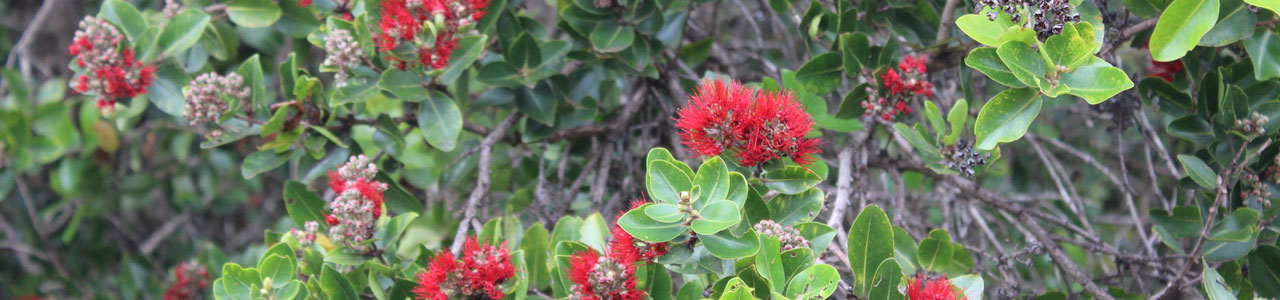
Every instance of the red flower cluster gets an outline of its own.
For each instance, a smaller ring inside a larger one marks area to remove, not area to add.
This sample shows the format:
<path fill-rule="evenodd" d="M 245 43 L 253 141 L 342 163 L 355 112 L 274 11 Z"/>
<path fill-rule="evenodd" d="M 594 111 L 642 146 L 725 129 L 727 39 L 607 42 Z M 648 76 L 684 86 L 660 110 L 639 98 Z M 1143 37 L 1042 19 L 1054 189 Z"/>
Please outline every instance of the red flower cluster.
<path fill-rule="evenodd" d="M 127 47 L 117 50 L 124 39 L 115 27 L 103 20 L 87 15 L 80 23 L 68 52 L 75 57 L 77 66 L 86 71 L 76 79 L 73 88 L 77 93 L 86 94 L 90 93 L 98 95 L 97 108 L 110 112 L 118 99 L 128 98 L 147 93 L 146 87 L 152 82 L 154 67 L 144 65 L 136 60 L 131 49 Z"/>
<path fill-rule="evenodd" d="M 812 129 L 814 122 L 791 93 L 760 92 L 743 86 L 737 82 L 727 82 L 716 80 L 708 80 L 702 82 L 694 95 L 690 97 L 689 105 L 678 112 L 675 125 L 681 129 L 682 142 L 700 156 L 715 156 L 727 151 L 734 152 L 743 166 L 753 166 L 780 157 L 788 157 L 802 165 L 812 162 L 812 154 L 820 153 L 818 147 L 820 140 L 803 137 Z"/>
<path fill-rule="evenodd" d="M 1161 78 L 1167 81 L 1171 82 L 1176 74 L 1184 69 L 1184 66 L 1181 60 L 1177 60 L 1169 62 L 1161 62 L 1152 60 L 1152 65 L 1146 76 L 1151 76 Z"/>
<path fill-rule="evenodd" d="M 960 292 L 944 275 L 934 279 L 929 279 L 922 273 L 913 278 L 908 280 L 907 287 L 907 300 L 955 300 L 964 298 L 963 292 Z"/>
<path fill-rule="evenodd" d="M 610 241 L 605 256 L 601 256 L 592 250 L 575 253 L 570 259 L 569 279 L 575 284 L 575 294 L 568 299 L 579 300 L 645 300 L 646 291 L 636 290 L 634 273 L 637 266 L 645 264 L 666 253 L 666 243 L 650 244 L 635 240 L 633 236 L 615 225 L 611 231 L 614 238 Z"/>
<path fill-rule="evenodd" d="M 183 262 L 174 269 L 175 280 L 165 293 L 164 300 L 178 300 L 199 299 L 203 299 L 203 292 L 209 285 L 209 275 L 207 271 L 203 266 L 190 262 Z"/>
<path fill-rule="evenodd" d="M 917 95 L 928 97 L 933 97 L 933 85 L 923 78 L 927 72 L 926 59 L 922 56 L 918 58 L 908 55 L 899 62 L 897 70 L 891 69 L 880 76 L 882 87 L 889 91 L 889 97 L 879 97 L 875 92 L 869 92 L 869 98 L 861 104 L 865 110 L 864 116 L 878 115 L 881 119 L 887 122 L 893 121 L 894 117 L 898 115 L 912 113 L 912 108 L 906 103 Z"/>
<path fill-rule="evenodd" d="M 464 244 L 462 260 L 455 259 L 452 254 L 446 251 L 439 253 L 423 272 L 418 274 L 418 284 L 412 291 L 418 299 L 440 300 L 455 299 L 502 299 L 504 294 L 500 286 L 515 275 L 515 269 L 510 260 L 510 254 L 504 243 L 498 246 L 480 244 L 474 237 L 469 237 Z"/>
<path fill-rule="evenodd" d="M 382 3 L 382 10 L 379 25 L 381 32 L 375 34 L 374 40 L 380 50 L 390 53 L 399 46 L 406 45 L 413 48 L 417 57 L 413 58 L 423 65 L 432 68 L 439 69 L 447 67 L 449 57 L 456 47 L 465 26 L 476 23 L 485 15 L 490 0 L 387 0 Z M 397 62 L 397 67 L 403 69 L 408 67 L 407 60 L 389 55 L 390 59 Z"/>
<path fill-rule="evenodd" d="M 378 171 L 377 166 L 366 155 L 358 155 L 353 157 L 336 171 L 329 173 L 330 181 L 330 188 L 337 196 L 328 204 L 331 210 L 325 221 L 330 225 L 328 236 L 338 242 L 343 243 L 358 249 L 363 249 L 358 244 L 373 237 L 377 220 L 381 217 L 383 201 L 383 193 L 387 188 L 387 184 L 374 180 Z"/>

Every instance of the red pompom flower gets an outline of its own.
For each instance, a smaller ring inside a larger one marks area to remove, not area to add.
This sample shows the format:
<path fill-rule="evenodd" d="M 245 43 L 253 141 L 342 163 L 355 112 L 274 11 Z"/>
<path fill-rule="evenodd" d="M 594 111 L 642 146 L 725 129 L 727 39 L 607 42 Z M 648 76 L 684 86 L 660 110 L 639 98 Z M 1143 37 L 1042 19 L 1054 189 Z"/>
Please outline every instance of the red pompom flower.
<path fill-rule="evenodd" d="M 1168 62 L 1161 62 L 1152 60 L 1151 64 L 1152 64 L 1147 76 L 1151 76 L 1164 79 L 1166 81 L 1172 82 L 1176 74 L 1184 69 L 1184 66 L 1181 60 L 1176 60 Z"/>
<path fill-rule="evenodd" d="M 380 31 L 375 33 L 374 41 L 380 50 L 388 53 L 388 59 L 401 69 L 407 68 L 407 62 L 414 61 L 430 68 L 439 69 L 448 67 L 448 60 L 461 37 L 471 25 L 479 22 L 486 13 L 489 0 L 388 0 L 382 2 L 381 18 L 378 24 Z M 407 51 L 412 53 L 413 57 L 397 57 L 395 53 Z M 396 50 L 403 45 L 408 49 Z"/>
<path fill-rule="evenodd" d="M 498 246 L 481 244 L 472 236 L 465 241 L 460 261 L 447 251 L 439 253 L 423 272 L 419 273 L 417 286 L 412 290 L 417 299 L 441 300 L 454 299 L 501 299 L 505 296 L 500 286 L 515 275 L 515 267 L 511 264 L 509 251 L 504 243 Z"/>
<path fill-rule="evenodd" d="M 681 129 L 682 143 L 691 148 L 697 154 L 703 156 L 715 156 L 727 151 L 735 154 L 743 166 L 754 166 L 776 158 L 787 157 L 802 165 L 812 162 L 811 155 L 821 152 L 817 147 L 820 141 L 803 137 L 812 129 L 814 122 L 791 92 L 760 92 L 743 86 L 736 82 L 709 80 L 702 82 L 694 95 L 690 97 L 689 105 L 679 111 L 676 120 L 676 126 Z"/>
<path fill-rule="evenodd" d="M 209 275 L 206 269 L 202 266 L 192 262 L 183 262 L 174 268 L 174 281 L 166 291 L 164 298 L 166 300 L 176 300 L 201 299 L 205 290 L 209 287 Z"/>
<path fill-rule="evenodd" d="M 125 39 L 114 26 L 101 19 L 89 16 L 81 21 L 73 39 L 72 45 L 68 47 L 68 52 L 75 57 L 76 66 L 84 70 L 76 79 L 72 87 L 75 92 L 83 94 L 93 94 L 98 96 L 97 105 L 100 110 L 110 113 L 118 100 L 145 94 L 154 76 L 154 67 L 145 65 L 135 59 L 134 54 L 130 48 L 119 46 Z"/>
<path fill-rule="evenodd" d="M 568 277 L 574 284 L 574 294 L 569 298 L 576 300 L 641 300 L 646 298 L 646 291 L 637 290 L 634 273 L 636 267 L 650 262 L 657 257 L 666 253 L 665 243 L 651 244 L 636 240 L 628 233 L 615 225 L 612 229 L 613 238 L 608 245 L 605 257 L 592 250 L 581 251 L 571 256 Z"/>
<path fill-rule="evenodd" d="M 959 291 L 946 277 L 942 276 L 933 279 L 929 279 L 922 273 L 913 278 L 909 279 L 907 285 L 907 300 L 955 300 L 964 298 L 963 292 Z"/>
<path fill-rule="evenodd" d="M 888 97 L 882 97 L 868 87 L 868 99 L 861 103 L 865 110 L 864 116 L 877 116 L 885 122 L 892 122 L 896 116 L 913 113 L 907 102 L 918 96 L 933 97 L 933 85 L 924 78 L 927 71 L 925 56 L 917 57 L 909 55 L 902 58 L 895 69 L 890 69 L 880 76 L 881 87 L 888 92 Z"/>

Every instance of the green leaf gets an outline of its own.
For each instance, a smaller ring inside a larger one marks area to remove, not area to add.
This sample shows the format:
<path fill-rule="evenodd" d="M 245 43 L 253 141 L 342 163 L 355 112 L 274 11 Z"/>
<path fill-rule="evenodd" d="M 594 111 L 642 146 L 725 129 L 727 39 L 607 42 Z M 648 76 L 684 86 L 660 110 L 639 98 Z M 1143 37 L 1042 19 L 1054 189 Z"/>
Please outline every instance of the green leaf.
<path fill-rule="evenodd" d="M 928 270 L 937 271 L 947 265 L 952 255 L 952 249 L 949 235 L 945 230 L 939 229 L 935 229 L 929 232 L 929 236 L 922 240 L 919 245 L 917 255 L 917 262 L 921 268 Z"/>
<path fill-rule="evenodd" d="M 1086 23 L 1079 23 L 1078 24 L 1067 23 L 1062 32 L 1058 34 L 1051 36 L 1046 39 L 1042 48 L 1042 52 L 1054 66 L 1064 67 L 1069 70 L 1075 70 L 1075 68 L 1085 63 L 1088 59 L 1093 57 L 1094 44 L 1092 38 L 1092 27 Z M 1082 33 L 1089 35 L 1090 39 L 1088 41 L 1081 36 Z M 1078 32 L 1077 29 L 1090 31 L 1088 32 Z"/>
<path fill-rule="evenodd" d="M 1000 45 L 1000 36 L 1007 30 L 1008 26 L 1002 26 L 990 20 L 986 16 L 977 14 L 966 14 L 956 19 L 956 27 L 968 36 L 978 42 L 988 46 L 996 47 Z"/>
<path fill-rule="evenodd" d="M 1205 260 L 1212 262 L 1220 262 L 1236 260 L 1248 254 L 1255 246 L 1258 232 L 1257 228 L 1259 214 L 1256 210 L 1249 208 L 1238 208 L 1222 221 L 1215 225 L 1211 230 L 1211 235 L 1205 243 L 1203 252 Z"/>
<path fill-rule="evenodd" d="M 1280 297 L 1280 247 L 1272 245 L 1261 245 L 1248 255 L 1249 277 L 1258 295 L 1264 298 L 1275 298 Z"/>
<path fill-rule="evenodd" d="M 191 47 L 198 41 L 211 20 L 209 15 L 197 9 L 186 9 L 173 17 L 164 27 L 157 39 L 155 48 L 159 57 L 171 57 Z M 157 57 L 152 55 L 147 55 L 147 57 Z"/>
<path fill-rule="evenodd" d="M 354 287 L 348 279 L 344 277 L 331 266 L 324 265 L 320 277 L 320 285 L 321 289 L 329 298 L 336 299 L 358 299 L 358 294 Z"/>
<path fill-rule="evenodd" d="M 314 221 L 321 225 L 324 221 L 324 210 L 325 202 L 318 196 L 307 189 L 306 185 L 300 182 L 291 180 L 286 182 L 283 193 L 287 213 L 297 228 L 304 228 L 307 221 Z"/>
<path fill-rule="evenodd" d="M 552 127 L 556 121 L 556 111 L 560 98 L 550 85 L 545 81 L 538 83 L 534 89 L 525 88 L 521 88 L 516 92 L 515 97 L 516 106 L 518 110 L 538 122 Z"/>
<path fill-rule="evenodd" d="M 1259 81 L 1271 78 L 1280 77 L 1280 36 L 1279 36 L 1270 29 L 1266 30 L 1256 30 L 1253 35 L 1243 41 L 1246 52 L 1253 63 L 1254 78 Z"/>
<path fill-rule="evenodd" d="M 258 28 L 270 26 L 280 19 L 282 13 L 281 9 L 275 2 L 268 0 L 233 0 L 227 3 L 226 12 L 230 20 L 238 26 L 250 28 Z"/>
<path fill-rule="evenodd" d="M 418 102 L 427 97 L 429 93 L 424 86 L 425 81 L 417 72 L 409 71 L 404 71 L 393 68 L 383 72 L 380 76 L 377 87 L 390 93 L 401 100 L 411 102 Z"/>
<path fill-rule="evenodd" d="M 276 110 L 268 120 L 261 128 L 260 136 L 267 137 L 275 134 L 281 131 L 289 113 L 289 106 L 283 106 L 276 109 Z"/>
<path fill-rule="evenodd" d="M 843 67 L 841 53 L 829 52 L 814 57 L 805 63 L 795 74 L 797 80 L 804 85 L 806 91 L 810 93 L 821 95 L 829 92 L 840 84 L 843 77 L 842 71 Z"/>
<path fill-rule="evenodd" d="M 669 223 L 674 223 L 685 219 L 686 214 L 680 211 L 679 207 L 673 204 L 663 203 L 655 203 L 645 209 L 645 214 L 660 222 Z"/>
<path fill-rule="evenodd" d="M 465 37 L 458 42 L 458 46 L 452 54 L 449 60 L 449 65 L 437 79 L 442 84 L 449 85 L 459 78 L 463 71 L 470 69 L 472 64 L 484 50 L 487 45 L 488 36 L 483 34 L 478 34 Z M 492 16 L 498 14 L 488 14 Z"/>
<path fill-rule="evenodd" d="M 812 188 L 804 192 L 793 195 L 779 195 L 767 203 L 771 219 L 779 224 L 786 225 L 794 225 L 813 220 L 813 219 L 823 207 L 824 199 L 822 192 L 816 188 Z"/>
<path fill-rule="evenodd" d="M 1048 67 L 1044 57 L 1029 44 L 1018 41 L 1009 41 L 997 48 L 997 54 L 1003 63 L 1010 68 L 1010 72 L 1021 82 L 1025 85 L 1038 88 L 1042 90 L 1048 90 L 1052 88 L 1046 77 Z"/>
<path fill-rule="evenodd" d="M 1083 66 L 1062 77 L 1061 84 L 1067 86 L 1067 93 L 1083 98 L 1090 104 L 1098 104 L 1125 90 L 1132 88 L 1134 84 L 1122 70 L 1109 66 Z"/>
<path fill-rule="evenodd" d="M 538 68 L 541 64 L 542 55 L 539 47 L 537 43 L 529 33 L 522 33 L 506 50 L 503 54 L 507 62 L 512 65 L 523 74 L 527 73 L 534 69 Z"/>
<path fill-rule="evenodd" d="M 647 189 L 650 196 L 657 202 L 662 203 L 677 204 L 681 201 L 680 196 L 682 192 L 691 192 L 693 188 L 693 182 L 686 173 L 677 168 L 675 164 L 664 160 L 650 161 L 647 173 Z"/>
<path fill-rule="evenodd" d="M 260 273 L 264 280 L 268 278 L 272 278 L 273 288 L 285 286 L 291 280 L 297 278 L 296 267 L 294 261 L 280 255 L 273 254 L 262 260 L 258 267 Z"/>
<path fill-rule="evenodd" d="M 1219 11 L 1219 0 L 1173 0 L 1160 16 L 1151 35 L 1149 45 L 1150 52 L 1154 60 L 1164 62 L 1176 60 L 1180 58 L 1197 45 L 1200 40 L 1214 25 L 1218 19 Z"/>
<path fill-rule="evenodd" d="M 706 160 L 699 167 L 695 176 L 694 181 L 695 185 L 699 187 L 700 191 L 697 199 L 695 199 L 695 206 L 701 207 L 714 201 L 726 200 L 730 187 L 730 178 L 728 169 L 726 164 L 718 155 Z"/>
<path fill-rule="evenodd" d="M 631 27 L 623 26 L 613 22 L 605 22 L 597 25 L 592 31 L 589 36 L 589 40 L 594 49 L 599 52 L 610 53 L 619 52 L 631 46 L 635 37 L 635 32 Z"/>
<path fill-rule="evenodd" d="M 1257 19 L 1256 13 L 1250 11 L 1247 6 L 1240 0 L 1222 0 L 1218 21 L 1216 25 L 1202 37 L 1198 44 L 1202 46 L 1221 47 L 1230 44 L 1248 37 L 1255 31 L 1254 29 Z"/>
<path fill-rule="evenodd" d="M 956 143 L 965 131 L 969 116 L 968 105 L 967 101 L 964 99 L 958 99 L 953 105 L 947 116 L 947 121 L 951 130 L 943 139 L 943 143 L 947 145 L 951 145 Z"/>
<path fill-rule="evenodd" d="M 127 38 L 135 43 L 139 43 L 140 36 L 147 27 L 146 21 L 136 7 L 127 1 L 119 0 L 108 0 L 102 2 L 102 6 L 99 11 L 98 16 L 106 20 L 120 28 Z"/>
<path fill-rule="evenodd" d="M 609 225 L 605 222 L 603 216 L 598 213 L 593 213 L 584 219 L 579 231 L 579 241 L 596 249 L 604 250 L 607 246 L 606 242 L 610 233 Z"/>
<path fill-rule="evenodd" d="M 753 295 L 754 290 L 746 285 L 740 277 L 732 277 L 725 286 L 722 295 L 717 299 L 722 300 L 753 300 L 757 299 Z"/>
<path fill-rule="evenodd" d="M 1207 295 L 1209 300 L 1236 300 L 1235 293 L 1230 288 L 1223 277 L 1213 268 L 1205 267 L 1202 272 L 1202 285 Z"/>
<path fill-rule="evenodd" d="M 946 132 L 946 126 L 944 122 L 939 108 L 934 102 L 926 100 L 924 104 L 925 107 L 924 114 L 929 123 L 936 135 L 936 139 L 940 139 Z"/>
<path fill-rule="evenodd" d="M 276 168 L 282 165 L 288 161 L 288 156 L 271 150 L 265 150 L 253 153 L 247 156 L 243 161 L 241 167 L 241 174 L 243 178 L 250 179 L 260 174 Z"/>
<path fill-rule="evenodd" d="M 818 253 L 824 252 L 828 245 L 836 236 L 836 230 L 822 223 L 814 222 L 807 222 L 793 225 L 793 228 L 797 230 L 809 243 L 809 248 Z"/>
<path fill-rule="evenodd" d="M 825 264 L 817 264 L 809 267 L 793 276 L 787 286 L 785 295 L 792 299 L 826 299 L 834 293 L 840 280 L 839 272 L 833 267 Z"/>
<path fill-rule="evenodd" d="M 423 136 L 430 145 L 442 151 L 449 152 L 455 148 L 462 126 L 462 114 L 455 102 L 447 95 L 439 91 L 433 91 L 428 99 L 420 104 L 417 116 L 417 122 Z"/>
<path fill-rule="evenodd" d="M 526 267 L 528 280 L 531 286 L 537 289 L 544 289 L 550 285 L 551 281 L 551 267 L 548 262 L 550 261 L 548 254 L 550 250 L 550 243 L 551 239 L 549 233 L 541 223 L 536 223 L 525 232 L 520 245 L 520 249 L 525 252 L 526 258 Z"/>
<path fill-rule="evenodd" d="M 761 181 L 770 189 L 786 195 L 793 195 L 803 193 L 814 187 L 822 181 L 822 178 L 812 171 L 799 166 L 787 166 L 782 168 L 766 172 L 762 177 Z"/>
<path fill-rule="evenodd" d="M 850 268 L 854 275 L 854 290 L 856 295 L 869 295 L 873 277 L 880 263 L 893 256 L 894 246 L 892 227 L 886 214 L 878 205 L 869 205 L 858 214 L 849 231 L 847 248 Z"/>
<path fill-rule="evenodd" d="M 241 103 L 240 106 L 245 107 L 251 105 L 255 111 L 268 111 L 271 100 L 267 99 L 266 79 L 264 76 L 259 56 L 255 54 L 247 59 L 237 68 L 238 74 L 242 75 L 244 81 L 250 88 L 250 103 Z"/>
<path fill-rule="evenodd" d="M 630 210 L 617 220 L 617 225 L 636 238 L 646 242 L 655 243 L 667 242 L 684 233 L 688 230 L 683 224 L 675 223 L 665 223 L 657 221 L 645 214 L 644 209 L 648 206 L 654 204 L 646 204 L 634 209 Z"/>
<path fill-rule="evenodd" d="M 1199 185 L 1204 188 L 1209 189 L 1216 187 L 1217 183 L 1217 177 L 1215 172 L 1199 158 L 1191 155 L 1178 155 L 1177 157 L 1185 172 Z"/>
<path fill-rule="evenodd" d="M 755 271 L 769 283 L 769 287 L 771 291 L 781 291 L 785 289 L 786 279 L 781 260 L 780 247 L 780 242 L 777 237 L 771 236 L 759 235 L 761 248 L 755 257 Z"/>
<path fill-rule="evenodd" d="M 745 176 L 740 173 L 733 171 L 729 172 L 729 180 L 730 184 L 726 199 L 737 203 L 741 206 L 744 206 L 750 187 L 748 185 Z"/>
<path fill-rule="evenodd" d="M 858 76 L 863 67 L 875 67 L 870 59 L 874 54 L 871 50 L 870 42 L 865 35 L 861 33 L 845 33 L 840 36 L 842 58 L 845 73 L 852 77 Z"/>
<path fill-rule="evenodd" d="M 984 281 L 981 276 L 969 274 L 971 275 L 964 275 L 951 278 L 950 280 L 954 286 L 962 291 L 965 297 L 965 300 L 981 300 L 985 288 Z"/>
<path fill-rule="evenodd" d="M 514 66 L 509 63 L 501 61 L 497 61 L 488 64 L 481 68 L 477 75 L 476 79 L 485 84 L 497 87 L 503 87 L 518 86 L 523 84 L 522 77 Z"/>
<path fill-rule="evenodd" d="M 874 275 L 872 278 L 866 299 L 901 300 L 905 298 L 899 291 L 898 287 L 902 282 L 903 275 L 900 267 L 895 259 L 890 258 L 884 260 L 876 266 Z"/>
<path fill-rule="evenodd" d="M 729 260 L 751 256 L 756 254 L 759 249 L 759 239 L 755 233 L 749 230 L 744 233 L 742 237 L 734 236 L 728 229 L 711 235 L 700 235 L 699 239 L 710 254 L 718 258 Z"/>
<path fill-rule="evenodd" d="M 977 141 L 976 147 L 981 150 L 992 150 L 998 143 L 1016 141 L 1022 137 L 1031 123 L 1037 117 L 1043 101 L 1038 92 L 1032 89 L 1022 88 L 1024 89 L 1010 89 L 998 94 L 985 104 L 977 116 L 974 126 L 974 131 Z"/>
<path fill-rule="evenodd" d="M 734 225 L 741 221 L 740 208 L 734 201 L 720 200 L 709 203 L 700 211 L 701 217 L 693 220 L 690 226 L 695 232 L 701 235 L 707 235 L 714 234 Z"/>
<path fill-rule="evenodd" d="M 1243 1 L 1254 6 L 1261 7 L 1267 9 L 1271 11 L 1275 14 L 1280 14 L 1280 1 L 1270 0 L 1245 0 Z"/>

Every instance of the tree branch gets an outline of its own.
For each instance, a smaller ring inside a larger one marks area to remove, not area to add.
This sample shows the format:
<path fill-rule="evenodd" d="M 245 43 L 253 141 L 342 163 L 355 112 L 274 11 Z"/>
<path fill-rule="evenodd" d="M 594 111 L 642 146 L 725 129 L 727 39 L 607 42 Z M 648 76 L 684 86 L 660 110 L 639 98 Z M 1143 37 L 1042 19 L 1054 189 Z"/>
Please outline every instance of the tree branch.
<path fill-rule="evenodd" d="M 463 218 L 456 233 L 450 250 L 455 254 L 459 254 L 469 228 L 466 224 L 475 218 L 476 213 L 475 211 L 480 201 L 488 192 L 490 185 L 491 161 L 492 149 L 494 145 L 506 132 L 512 125 L 517 118 L 518 112 L 512 112 L 509 116 L 498 125 L 484 138 L 479 146 L 479 156 L 477 176 L 477 182 L 470 195 L 465 205 Z"/>

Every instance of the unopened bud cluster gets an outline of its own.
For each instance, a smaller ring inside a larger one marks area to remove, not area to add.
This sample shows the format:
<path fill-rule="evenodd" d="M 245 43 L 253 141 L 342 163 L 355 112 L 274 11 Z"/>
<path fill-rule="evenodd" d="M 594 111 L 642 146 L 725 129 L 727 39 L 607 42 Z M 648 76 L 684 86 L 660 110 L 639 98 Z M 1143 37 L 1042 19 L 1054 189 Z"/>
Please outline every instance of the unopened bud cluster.
<path fill-rule="evenodd" d="M 153 77 L 154 68 L 143 64 L 135 59 L 134 54 L 129 47 L 119 47 L 125 39 L 115 27 L 104 20 L 87 15 L 79 24 L 79 28 L 75 33 L 72 43 L 68 48 L 68 52 L 75 57 L 76 66 L 84 71 L 73 83 L 74 92 L 84 94 L 94 94 L 99 97 L 96 105 L 105 112 L 111 112 L 117 100 L 144 94 Z"/>
<path fill-rule="evenodd" d="M 183 92 L 187 102 L 184 107 L 184 116 L 189 122 L 189 126 L 195 126 L 203 122 L 217 123 L 223 112 L 228 109 L 227 99 L 231 98 L 243 103 L 249 99 L 250 89 L 244 86 L 244 80 L 242 76 L 236 73 L 229 73 L 223 76 L 213 72 L 209 72 L 200 75 L 189 83 L 188 88 Z"/>
<path fill-rule="evenodd" d="M 1235 130 L 1247 137 L 1255 137 L 1265 133 L 1265 129 L 1264 125 L 1269 121 L 1268 117 L 1257 112 L 1253 112 L 1249 117 L 1237 120 L 1235 123 Z"/>
<path fill-rule="evenodd" d="M 290 230 L 290 235 L 299 242 L 301 248 L 308 248 L 315 243 L 316 235 L 318 228 L 318 223 L 314 221 L 308 221 L 304 223 L 304 230 L 300 231 L 295 228 Z"/>
<path fill-rule="evenodd" d="M 792 249 L 805 248 L 809 246 L 809 242 L 801 235 L 799 231 L 790 226 L 785 226 L 777 223 L 771 220 L 762 220 L 753 226 L 753 231 L 760 235 L 777 237 L 781 242 L 781 247 L 780 251 L 784 252 Z"/>
<path fill-rule="evenodd" d="M 163 8 L 162 13 L 166 18 L 172 18 L 180 12 L 182 8 L 182 3 L 178 0 L 164 0 L 165 4 Z"/>
<path fill-rule="evenodd" d="M 326 218 L 326 222 L 330 224 L 329 237 L 336 242 L 361 249 L 355 245 L 370 239 L 373 236 L 377 219 L 381 216 L 383 193 L 387 188 L 386 184 L 374 180 L 378 170 L 376 165 L 367 156 L 359 155 L 351 158 L 335 172 L 330 172 L 330 187 L 338 195 L 333 201 L 329 202 L 330 213 Z"/>
<path fill-rule="evenodd" d="M 348 30 L 338 29 L 329 33 L 325 42 L 325 49 L 327 56 L 322 65 L 336 68 L 335 79 L 335 85 L 338 87 L 343 87 L 349 84 L 359 84 L 363 82 L 353 82 L 350 78 L 352 70 L 359 66 L 364 56 L 363 52 Z"/>
<path fill-rule="evenodd" d="M 1240 197 L 1244 199 L 1246 202 L 1252 200 L 1265 207 L 1270 208 L 1270 198 L 1273 196 L 1269 185 L 1259 175 L 1251 173 L 1245 173 L 1241 179 L 1241 184 L 1244 189 L 1240 194 Z"/>
<path fill-rule="evenodd" d="M 1017 24 L 1025 24 L 1036 31 L 1039 38 L 1043 39 L 1061 33 L 1067 22 L 1079 22 L 1081 19 L 1079 14 L 1074 12 L 1068 0 L 979 0 L 977 6 L 977 10 L 981 10 L 986 6 L 995 11 L 988 12 L 987 17 L 994 22 L 998 15 L 997 11 L 1002 11 L 1011 16 L 1011 21 Z M 1022 10 L 1031 14 L 1031 20 L 1023 20 Z"/>
<path fill-rule="evenodd" d="M 972 141 L 966 139 L 962 139 L 953 144 L 942 147 L 940 153 L 944 158 L 943 164 L 948 168 L 956 171 L 966 176 L 973 176 L 976 172 L 975 167 L 981 166 L 986 164 L 987 160 L 991 155 L 989 152 L 985 153 L 980 153 L 974 150 Z"/>

